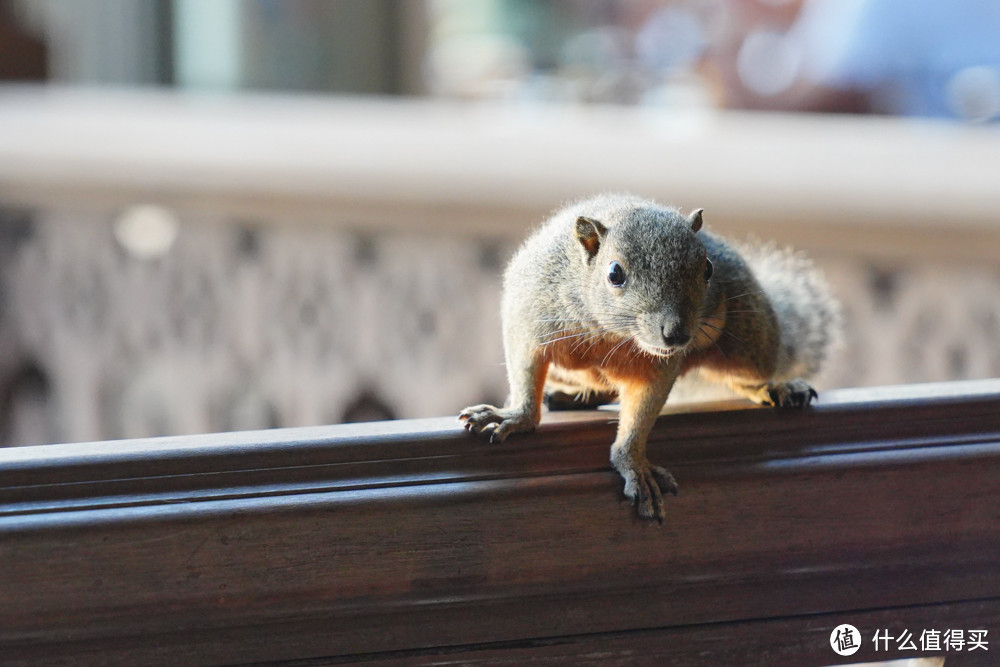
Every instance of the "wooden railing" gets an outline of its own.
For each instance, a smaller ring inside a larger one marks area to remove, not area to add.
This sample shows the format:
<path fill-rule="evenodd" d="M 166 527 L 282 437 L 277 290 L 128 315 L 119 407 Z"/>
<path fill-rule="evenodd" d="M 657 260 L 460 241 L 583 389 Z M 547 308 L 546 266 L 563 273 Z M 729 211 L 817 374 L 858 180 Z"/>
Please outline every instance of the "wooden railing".
<path fill-rule="evenodd" d="M 494 446 L 473 439 L 451 418 L 0 450 L 0 664 L 221 664 L 303 660 L 310 665 L 346 662 L 516 664 L 818 665 L 933 654 L 948 655 L 948 666 L 994 664 L 1000 633 L 1000 380 L 968 383 L 829 392 L 811 409 L 799 413 L 718 404 L 664 415 L 651 436 L 651 458 L 669 466 L 682 485 L 663 526 L 641 524 L 621 499 L 620 482 L 607 463 L 614 426 L 609 413 L 547 414 L 538 432 Z M 874 650 L 873 633 L 986 629 L 989 651 Z M 843 621 L 861 629 L 864 647 L 849 659 L 832 653 L 829 633 Z"/>

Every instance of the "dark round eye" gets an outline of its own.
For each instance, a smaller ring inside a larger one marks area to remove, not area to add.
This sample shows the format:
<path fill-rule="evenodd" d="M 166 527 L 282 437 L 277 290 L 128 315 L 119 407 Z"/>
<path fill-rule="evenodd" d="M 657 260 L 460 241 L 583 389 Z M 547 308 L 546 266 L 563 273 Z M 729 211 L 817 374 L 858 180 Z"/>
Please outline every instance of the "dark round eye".
<path fill-rule="evenodd" d="M 624 269 L 618 261 L 612 261 L 609 266 L 608 281 L 613 287 L 623 287 L 627 279 Z"/>
<path fill-rule="evenodd" d="M 706 282 L 710 280 L 714 272 L 714 266 L 710 260 L 706 259 L 706 264 L 705 269 L 704 278 Z"/>

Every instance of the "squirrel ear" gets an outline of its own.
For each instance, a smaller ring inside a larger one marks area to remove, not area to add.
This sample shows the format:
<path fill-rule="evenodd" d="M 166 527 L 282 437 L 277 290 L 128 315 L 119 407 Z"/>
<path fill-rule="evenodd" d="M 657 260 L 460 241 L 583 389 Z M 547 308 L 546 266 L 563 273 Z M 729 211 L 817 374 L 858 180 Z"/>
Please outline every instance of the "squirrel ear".
<path fill-rule="evenodd" d="M 702 217 L 703 209 L 699 208 L 690 213 L 687 219 L 687 221 L 693 232 L 697 233 L 701 229 L 703 222 Z"/>
<path fill-rule="evenodd" d="M 586 253 L 588 261 L 596 255 L 600 247 L 600 243 L 607 232 L 607 228 L 600 222 L 591 218 L 582 216 L 577 218 L 575 228 L 576 235 Z"/>

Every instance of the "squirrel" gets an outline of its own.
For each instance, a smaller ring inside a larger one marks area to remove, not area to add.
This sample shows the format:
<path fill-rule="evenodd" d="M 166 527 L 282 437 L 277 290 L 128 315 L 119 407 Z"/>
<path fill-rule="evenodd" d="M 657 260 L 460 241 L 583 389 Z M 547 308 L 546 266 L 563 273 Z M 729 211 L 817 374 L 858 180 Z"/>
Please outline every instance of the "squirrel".
<path fill-rule="evenodd" d="M 618 430 L 610 452 L 611 463 L 624 480 L 624 492 L 642 518 L 664 522 L 664 493 L 677 494 L 677 482 L 665 468 L 648 463 L 645 442 L 677 378 L 697 368 L 702 379 L 722 383 L 739 395 L 763 405 L 807 407 L 818 394 L 805 379 L 818 371 L 838 333 L 841 312 L 820 272 L 804 257 L 771 247 L 734 244 L 702 229 L 703 208 L 682 216 L 679 210 L 631 195 L 605 194 L 571 204 L 554 213 L 514 254 L 504 274 L 501 308 L 504 350 L 511 393 L 504 408 L 475 404 L 459 414 L 467 429 L 500 442 L 511 434 L 533 430 L 540 420 L 544 393 L 556 391 L 604 401 L 617 397 L 620 404 Z"/>

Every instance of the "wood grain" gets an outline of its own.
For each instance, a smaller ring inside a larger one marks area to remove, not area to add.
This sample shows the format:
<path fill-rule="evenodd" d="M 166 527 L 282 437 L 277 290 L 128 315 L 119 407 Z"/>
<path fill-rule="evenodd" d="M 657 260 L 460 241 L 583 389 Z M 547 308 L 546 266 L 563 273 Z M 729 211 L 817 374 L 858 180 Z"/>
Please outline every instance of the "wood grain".
<path fill-rule="evenodd" d="M 836 664 L 828 634 L 839 622 L 853 622 L 869 640 L 876 627 L 983 627 L 1000 637 L 1000 515 L 995 498 L 1000 472 L 1000 381 L 937 386 L 833 392 L 807 412 L 711 406 L 661 416 L 651 439 L 651 458 L 670 467 L 682 487 L 662 527 L 642 524 L 621 500 L 620 482 L 607 466 L 613 412 L 546 416 L 538 432 L 494 446 L 470 438 L 453 419 L 429 420 L 0 450 L 0 664 L 221 664 L 308 660 L 311 665 L 363 660 L 385 663 L 574 664 L 754 664 L 750 656 L 766 656 L 768 665 Z"/>

